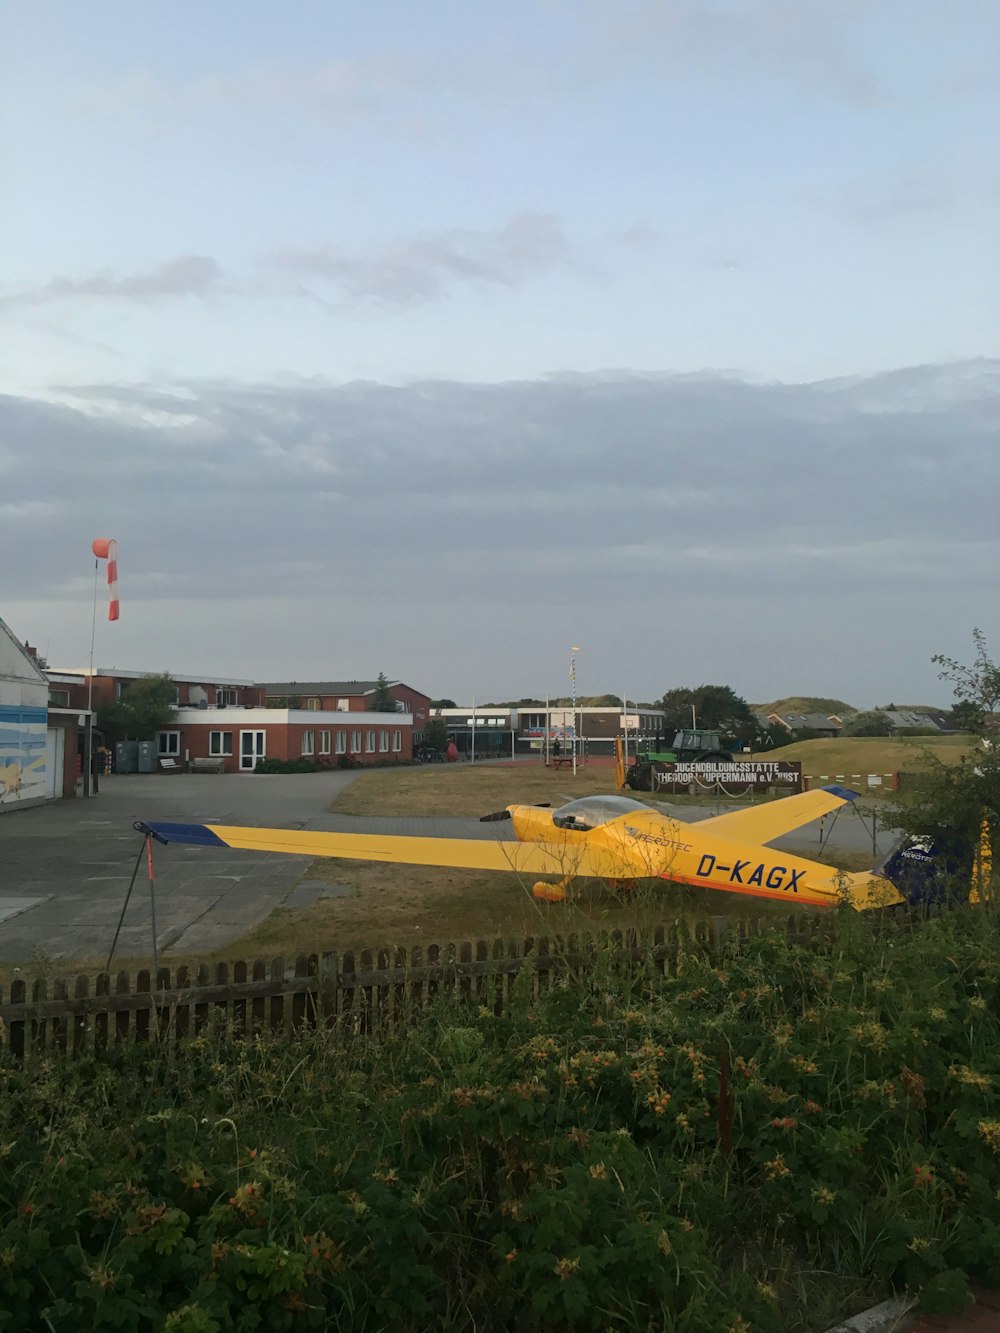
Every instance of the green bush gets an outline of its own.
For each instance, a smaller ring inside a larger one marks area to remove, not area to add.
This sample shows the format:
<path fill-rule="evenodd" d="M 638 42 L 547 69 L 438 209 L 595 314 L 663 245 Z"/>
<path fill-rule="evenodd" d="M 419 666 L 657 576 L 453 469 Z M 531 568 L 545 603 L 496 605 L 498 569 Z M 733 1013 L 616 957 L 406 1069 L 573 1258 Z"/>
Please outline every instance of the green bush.
<path fill-rule="evenodd" d="M 321 771 L 321 766 L 313 760 L 306 758 L 299 758 L 287 760 L 266 757 L 257 759 L 254 770 L 255 773 L 268 774 L 309 773 Z"/>
<path fill-rule="evenodd" d="M 834 1288 L 841 1305 L 902 1287 L 923 1290 L 935 1310 L 962 1304 L 969 1281 L 1000 1284 L 1000 937 L 992 916 L 970 910 L 910 929 L 847 917 L 832 941 L 791 948 L 778 933 L 745 942 L 721 957 L 686 951 L 676 976 L 621 967 L 607 954 L 586 977 L 565 976 L 540 995 L 526 967 L 504 1005 L 489 982 L 478 995 L 441 997 L 411 1025 L 360 1036 L 349 1013 L 336 1026 L 288 1039 L 204 1034 L 174 1048 L 126 1048 L 75 1063 L 5 1064 L 0 1071 L 0 1329 L 115 1327 L 123 1330 L 392 1329 L 655 1329 L 673 1333 L 792 1333 L 825 1327 L 850 1310 L 822 1307 Z"/>

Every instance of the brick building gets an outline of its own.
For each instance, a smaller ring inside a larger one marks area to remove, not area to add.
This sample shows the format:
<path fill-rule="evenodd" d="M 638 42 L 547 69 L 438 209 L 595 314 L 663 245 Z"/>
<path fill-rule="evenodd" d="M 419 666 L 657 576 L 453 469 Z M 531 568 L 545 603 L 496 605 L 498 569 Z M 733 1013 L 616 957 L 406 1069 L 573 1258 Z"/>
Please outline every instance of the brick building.
<path fill-rule="evenodd" d="M 168 673 L 175 688 L 174 706 L 201 709 L 223 707 L 257 707 L 265 704 L 263 689 L 250 680 L 229 678 L 218 678 Z M 161 673 L 125 671 L 116 668 L 96 667 L 93 671 L 92 697 L 94 710 L 101 712 L 123 696 L 134 681 Z M 89 694 L 88 686 L 89 668 L 53 669 L 48 672 L 51 702 L 62 707 L 86 707 Z"/>
<path fill-rule="evenodd" d="M 269 707 L 281 706 L 323 712 L 364 712 L 370 710 L 378 688 L 378 681 L 346 681 L 304 682 L 266 682 L 260 685 Z M 399 681 L 388 681 L 387 685 L 400 713 L 410 714 L 415 745 L 419 745 L 431 714 L 431 697 Z"/>
<path fill-rule="evenodd" d="M 303 699 L 289 690 L 276 691 L 247 679 L 169 674 L 176 691 L 172 718 L 154 737 L 157 757 L 182 767 L 197 759 L 218 759 L 226 772 L 250 772 L 260 757 L 285 760 L 305 758 L 322 765 L 335 766 L 349 757 L 362 764 L 403 762 L 412 758 L 415 731 L 424 732 L 430 698 L 396 681 L 392 687 L 399 706 L 397 713 L 375 713 L 370 708 L 375 686 L 373 682 L 334 683 L 329 693 L 307 692 Z M 98 714 L 123 697 L 133 682 L 157 673 L 94 668 L 92 688 L 93 705 Z M 68 709 L 85 708 L 90 689 L 88 668 L 48 672 L 50 700 Z"/>
<path fill-rule="evenodd" d="M 196 759 L 220 759 L 226 772 L 250 772 L 261 758 L 288 760 L 303 758 L 333 767 L 349 757 L 362 764 L 399 763 L 413 758 L 413 727 L 410 715 L 351 711 L 349 718 L 342 712 L 264 707 L 250 708 L 226 708 L 208 709 L 177 708 L 169 726 L 156 734 L 158 755 L 184 764 Z"/>

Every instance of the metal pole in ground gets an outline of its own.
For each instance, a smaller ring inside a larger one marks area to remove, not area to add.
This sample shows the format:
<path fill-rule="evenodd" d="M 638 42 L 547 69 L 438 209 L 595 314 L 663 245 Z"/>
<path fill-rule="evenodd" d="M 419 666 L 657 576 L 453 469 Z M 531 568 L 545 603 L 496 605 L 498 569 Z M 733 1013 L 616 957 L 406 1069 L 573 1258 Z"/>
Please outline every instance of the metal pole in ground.
<path fill-rule="evenodd" d="M 150 895 L 152 942 L 152 955 L 154 975 L 154 988 L 155 986 L 155 975 L 158 970 L 157 937 L 155 909 L 155 893 L 154 889 L 155 883 L 152 852 L 152 834 L 146 834 L 146 849 Z"/>
<path fill-rule="evenodd" d="M 141 845 L 133 871 L 109 953 L 105 971 L 109 971 L 122 926 L 143 854 L 144 849 Z"/>
<path fill-rule="evenodd" d="M 93 684 L 96 631 L 96 618 L 99 562 L 95 556 L 94 565 L 94 582 L 91 643 L 88 682 L 87 716 L 82 777 L 83 781 L 82 790 L 84 798 L 92 795 L 93 729 Z"/>

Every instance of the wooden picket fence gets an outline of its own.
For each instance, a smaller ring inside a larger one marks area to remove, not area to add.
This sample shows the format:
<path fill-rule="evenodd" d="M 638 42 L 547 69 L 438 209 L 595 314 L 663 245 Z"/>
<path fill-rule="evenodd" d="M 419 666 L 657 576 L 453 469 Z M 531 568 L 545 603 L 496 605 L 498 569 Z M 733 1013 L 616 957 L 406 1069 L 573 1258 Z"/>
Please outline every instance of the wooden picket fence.
<path fill-rule="evenodd" d="M 133 978 L 125 971 L 58 979 L 16 980 L 0 991 L 0 1046 L 19 1058 L 42 1055 L 78 1057 L 128 1042 L 180 1041 L 206 1033 L 240 1038 L 257 1033 L 287 1035 L 319 1025 L 361 1034 L 414 1019 L 436 996 L 454 995 L 501 1012 L 509 1003 L 515 980 L 525 966 L 531 969 L 534 996 L 546 990 L 557 971 L 587 972 L 599 958 L 623 968 L 651 965 L 663 974 L 675 973 L 680 955 L 692 949 L 715 952 L 734 940 L 778 929 L 792 942 L 805 943 L 826 931 L 822 916 L 751 918 L 720 917 L 587 937 L 480 941 L 449 945 L 299 955 L 291 966 L 284 959 L 226 962 L 138 971 Z"/>

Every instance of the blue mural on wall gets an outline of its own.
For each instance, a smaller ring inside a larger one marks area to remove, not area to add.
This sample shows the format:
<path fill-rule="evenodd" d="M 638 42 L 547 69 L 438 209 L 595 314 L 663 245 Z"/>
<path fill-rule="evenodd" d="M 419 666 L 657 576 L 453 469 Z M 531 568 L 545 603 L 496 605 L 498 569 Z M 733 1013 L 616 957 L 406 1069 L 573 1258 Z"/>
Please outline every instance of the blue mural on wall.
<path fill-rule="evenodd" d="M 0 706 L 0 802 L 6 803 L 45 797 L 47 710 L 43 707 L 22 707 Z"/>

